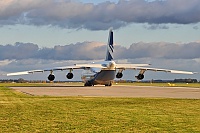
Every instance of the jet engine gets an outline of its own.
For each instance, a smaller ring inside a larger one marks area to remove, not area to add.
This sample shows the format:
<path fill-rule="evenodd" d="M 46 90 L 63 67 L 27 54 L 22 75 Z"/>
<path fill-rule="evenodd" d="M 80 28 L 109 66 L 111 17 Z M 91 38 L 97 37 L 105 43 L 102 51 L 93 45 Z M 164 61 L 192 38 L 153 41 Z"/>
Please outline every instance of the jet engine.
<path fill-rule="evenodd" d="M 119 72 L 118 72 L 116 76 L 116 78 L 122 78 L 123 76 L 123 74 Z"/>
<path fill-rule="evenodd" d="M 144 74 L 139 74 L 138 76 L 134 76 L 139 80 L 145 79 L 144 78 Z"/>
<path fill-rule="evenodd" d="M 49 82 L 50 81 L 54 81 L 55 77 L 53 74 L 50 74 L 48 77 Z"/>
<path fill-rule="evenodd" d="M 73 77 L 73 73 L 69 72 L 66 76 L 68 79 L 72 79 Z"/>

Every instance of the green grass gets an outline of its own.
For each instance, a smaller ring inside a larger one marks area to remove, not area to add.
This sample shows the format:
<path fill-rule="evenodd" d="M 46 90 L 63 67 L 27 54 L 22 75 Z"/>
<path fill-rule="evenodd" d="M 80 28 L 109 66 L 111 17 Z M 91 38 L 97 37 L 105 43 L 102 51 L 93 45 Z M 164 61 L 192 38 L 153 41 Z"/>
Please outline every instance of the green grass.
<path fill-rule="evenodd" d="M 51 84 L 45 83 L 0 83 L 0 86 L 3 87 L 7 87 L 20 86 L 31 86 L 29 87 L 34 86 L 46 86 Z"/>
<path fill-rule="evenodd" d="M 142 132 L 187 132 L 200 133 L 200 100 L 188 99 L 166 99 L 136 98 L 103 98 L 81 97 L 51 97 L 45 96 L 41 97 L 35 96 L 29 96 L 12 90 L 6 87 L 2 87 L 0 83 L 0 132 L 25 132 L 23 133 L 32 132 Z"/>

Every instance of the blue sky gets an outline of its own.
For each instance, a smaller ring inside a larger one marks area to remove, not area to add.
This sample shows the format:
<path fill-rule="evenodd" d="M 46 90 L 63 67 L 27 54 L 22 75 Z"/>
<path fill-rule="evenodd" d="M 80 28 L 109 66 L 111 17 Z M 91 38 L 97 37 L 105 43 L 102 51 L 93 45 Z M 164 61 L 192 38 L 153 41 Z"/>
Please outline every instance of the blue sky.
<path fill-rule="evenodd" d="M 85 29 L 75 30 L 77 29 L 62 29 L 58 27 L 44 26 L 40 27 L 23 25 L 16 25 L 12 26 L 4 26 L 0 28 L 0 38 L 1 36 L 0 45 L 10 44 L 14 44 L 16 42 L 29 42 L 37 44 L 41 47 L 54 47 L 54 45 L 64 45 L 78 42 L 89 41 L 95 41 L 102 42 L 106 43 L 107 39 L 107 31 L 105 30 L 96 31 L 92 31 Z M 152 26 L 145 23 L 143 24 L 131 24 L 125 27 L 118 29 L 116 29 L 115 34 L 115 42 L 119 45 L 128 46 L 133 43 L 142 41 L 145 42 L 183 42 L 183 43 L 187 42 L 200 41 L 199 30 L 193 27 L 200 27 L 200 24 L 181 25 L 171 24 L 167 24 L 165 25 L 171 28 L 167 29 L 155 29 L 153 30 L 147 28 Z"/>
<path fill-rule="evenodd" d="M 199 34 L 200 30 L 200 1 L 196 0 L 164 0 L 166 1 L 153 0 L 148 2 L 144 0 L 109 0 L 70 0 L 49 0 L 45 1 L 37 0 L 20 0 L 16 2 L 15 0 L 2 0 L 0 3 L 0 36 L 1 56 L 0 60 L 3 65 L 0 65 L 0 71 L 5 72 L 32 69 L 37 69 L 37 67 L 30 67 L 29 60 L 39 62 L 44 64 L 36 65 L 42 68 L 50 67 L 50 63 L 43 60 L 54 60 L 63 62 L 63 60 L 75 60 L 69 54 L 68 58 L 64 55 L 50 56 L 41 52 L 53 51 L 56 52 L 58 45 L 63 46 L 64 54 L 68 49 L 68 45 L 73 44 L 69 49 L 74 49 L 74 52 L 78 52 L 76 60 L 89 60 L 87 59 L 98 60 L 104 57 L 103 47 L 107 42 L 108 31 L 111 26 L 114 30 L 114 39 L 117 46 L 116 50 L 118 54 L 116 59 L 123 61 L 125 60 L 131 63 L 151 63 L 156 67 L 178 69 L 184 70 L 199 71 L 200 59 L 200 55 L 197 49 L 200 47 L 200 38 Z M 98 58 L 91 54 L 91 58 L 86 55 L 84 59 L 81 53 L 90 52 L 90 46 L 98 46 L 100 52 Z M 9 57 L 4 51 L 8 49 L 12 53 L 16 53 Z M 15 52 L 19 46 L 30 52 L 21 51 Z M 85 46 L 81 51 L 77 51 L 76 47 L 79 46 Z M 161 78 L 163 77 L 168 78 L 170 75 L 158 74 Z M 135 54 L 132 55 L 131 51 L 135 50 Z M 29 55 L 34 52 L 38 54 L 35 55 Z M 25 68 L 19 65 L 24 64 Z M 7 47 L 8 43 L 12 46 Z M 128 56 L 128 53 L 134 57 Z M 190 62 L 190 67 L 187 66 Z M 177 61 L 179 64 L 177 67 Z"/>

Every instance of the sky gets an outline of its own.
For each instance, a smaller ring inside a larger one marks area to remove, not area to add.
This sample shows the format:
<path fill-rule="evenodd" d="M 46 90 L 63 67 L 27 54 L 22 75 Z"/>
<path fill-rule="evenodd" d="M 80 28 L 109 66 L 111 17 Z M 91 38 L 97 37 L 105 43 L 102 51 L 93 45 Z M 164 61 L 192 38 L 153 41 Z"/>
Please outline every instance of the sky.
<path fill-rule="evenodd" d="M 72 63 L 89 63 L 95 61 L 105 59 L 105 52 L 109 29 L 113 29 L 114 33 L 115 51 L 115 58 L 117 62 L 134 63 L 150 63 L 153 67 L 174 69 L 200 72 L 199 68 L 200 64 L 200 38 L 199 34 L 200 30 L 200 1 L 198 0 L 133 0 L 55 0 L 48 0 L 44 1 L 40 0 L 0 0 L 0 73 L 4 73 L 27 70 L 49 68 L 66 65 L 72 65 Z M 200 80 L 200 75 L 174 75 L 164 73 L 146 72 L 146 79 L 164 79 L 187 78 L 196 78 Z M 38 74 L 22 77 L 28 79 L 46 79 L 46 74 Z M 139 72 L 135 71 L 130 73 L 129 71 L 124 73 L 124 78 L 136 80 L 133 78 Z M 58 72 L 58 80 L 65 80 L 65 73 Z M 78 71 L 75 78 L 79 80 L 81 72 Z M 18 76 L 9 78 L 21 78 Z M 7 78 L 3 76 L 1 78 Z"/>

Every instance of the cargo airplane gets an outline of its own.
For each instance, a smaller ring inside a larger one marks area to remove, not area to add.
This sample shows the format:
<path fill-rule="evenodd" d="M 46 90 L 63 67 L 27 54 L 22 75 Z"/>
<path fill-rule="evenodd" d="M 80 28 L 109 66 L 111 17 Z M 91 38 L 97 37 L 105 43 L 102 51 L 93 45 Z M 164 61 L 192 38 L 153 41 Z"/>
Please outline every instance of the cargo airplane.
<path fill-rule="evenodd" d="M 59 67 L 50 69 L 38 70 L 24 71 L 22 72 L 8 73 L 7 76 L 23 75 L 27 74 L 31 74 L 39 72 L 44 72 L 49 71 L 50 73 L 48 77 L 49 82 L 50 81 L 54 81 L 55 77 L 53 73 L 55 71 L 59 71 L 68 70 L 68 72 L 65 76 L 69 79 L 73 79 L 73 70 L 78 69 L 82 69 L 83 71 L 81 77 L 84 83 L 84 86 L 93 86 L 99 84 L 107 86 L 112 86 L 112 83 L 115 78 L 115 77 L 119 79 L 123 77 L 123 71 L 127 69 L 138 70 L 139 70 L 139 75 L 135 76 L 138 80 L 142 80 L 144 77 L 144 73 L 149 70 L 150 71 L 160 71 L 172 73 L 181 74 L 194 74 L 194 72 L 183 71 L 173 70 L 163 69 L 153 68 L 147 67 L 151 64 L 121 64 L 115 63 L 113 56 L 114 49 L 113 42 L 113 32 L 114 31 L 110 30 L 109 35 L 107 47 L 106 56 L 105 61 L 88 64 L 75 64 L 71 66 Z"/>

